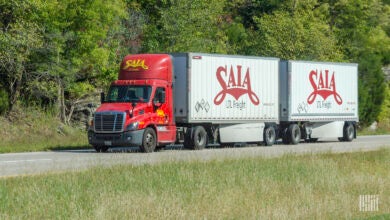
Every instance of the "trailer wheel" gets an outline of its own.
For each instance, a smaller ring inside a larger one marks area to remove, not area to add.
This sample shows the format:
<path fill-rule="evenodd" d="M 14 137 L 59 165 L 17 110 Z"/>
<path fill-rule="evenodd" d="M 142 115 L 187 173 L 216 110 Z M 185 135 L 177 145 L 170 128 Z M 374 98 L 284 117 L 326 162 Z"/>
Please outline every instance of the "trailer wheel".
<path fill-rule="evenodd" d="M 299 126 L 296 124 L 290 124 L 288 130 L 288 135 L 290 140 L 290 144 L 291 144 L 295 145 L 299 143 L 301 138 L 301 132 Z"/>
<path fill-rule="evenodd" d="M 146 128 L 143 135 L 143 139 L 141 147 L 140 147 L 142 152 L 149 153 L 153 152 L 155 150 L 157 141 L 156 140 L 156 135 L 155 130 L 149 127 L 147 128 Z"/>
<path fill-rule="evenodd" d="M 207 144 L 207 133 L 203 126 L 196 126 L 194 129 L 193 133 L 192 140 L 191 142 L 193 143 L 192 148 L 195 150 L 201 150 L 205 148 Z"/>
<path fill-rule="evenodd" d="M 276 138 L 276 134 L 275 129 L 273 126 L 269 126 L 264 129 L 263 139 L 265 146 L 272 146 L 275 142 Z"/>
<path fill-rule="evenodd" d="M 352 123 L 348 122 L 346 122 L 344 126 L 343 133 L 343 141 L 351 142 L 352 141 L 354 137 L 355 129 Z"/>

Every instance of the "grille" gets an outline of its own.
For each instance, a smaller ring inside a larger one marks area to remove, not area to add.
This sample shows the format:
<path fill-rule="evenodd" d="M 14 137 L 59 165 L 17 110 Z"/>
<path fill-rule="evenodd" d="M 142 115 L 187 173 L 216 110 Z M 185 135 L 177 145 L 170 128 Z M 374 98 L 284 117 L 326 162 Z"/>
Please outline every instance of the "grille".
<path fill-rule="evenodd" d="M 123 126 L 125 117 L 125 113 L 111 112 L 104 112 L 100 113 L 96 113 L 94 119 L 95 132 L 104 132 L 108 133 L 115 132 L 122 132 L 123 130 Z"/>

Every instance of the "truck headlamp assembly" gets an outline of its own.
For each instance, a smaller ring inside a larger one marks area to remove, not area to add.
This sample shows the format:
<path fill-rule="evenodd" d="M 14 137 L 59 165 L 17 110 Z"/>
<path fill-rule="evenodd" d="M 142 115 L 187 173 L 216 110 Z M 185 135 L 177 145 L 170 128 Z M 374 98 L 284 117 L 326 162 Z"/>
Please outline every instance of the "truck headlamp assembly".
<path fill-rule="evenodd" d="M 126 129 L 128 131 L 130 131 L 137 130 L 139 126 L 139 122 L 134 122 L 130 124 L 129 124 Z"/>

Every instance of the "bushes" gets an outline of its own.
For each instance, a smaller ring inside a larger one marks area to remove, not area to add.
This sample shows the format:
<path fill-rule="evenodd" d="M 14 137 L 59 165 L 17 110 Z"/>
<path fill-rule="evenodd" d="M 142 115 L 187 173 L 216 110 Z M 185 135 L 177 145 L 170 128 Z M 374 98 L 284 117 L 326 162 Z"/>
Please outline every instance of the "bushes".
<path fill-rule="evenodd" d="M 7 111 L 9 106 L 8 95 L 4 90 L 0 88 L 0 115 L 2 115 Z"/>

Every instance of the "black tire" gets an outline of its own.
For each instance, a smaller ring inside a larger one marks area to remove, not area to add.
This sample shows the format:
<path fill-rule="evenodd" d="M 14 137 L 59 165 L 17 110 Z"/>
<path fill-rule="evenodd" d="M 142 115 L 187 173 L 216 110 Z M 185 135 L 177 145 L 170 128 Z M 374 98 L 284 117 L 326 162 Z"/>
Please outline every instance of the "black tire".
<path fill-rule="evenodd" d="M 275 142 L 276 138 L 276 134 L 275 129 L 273 126 L 269 126 L 264 129 L 263 139 L 265 147 L 266 146 L 272 146 Z"/>
<path fill-rule="evenodd" d="M 95 146 L 94 144 L 93 148 L 94 148 L 96 152 L 100 153 L 101 151 L 101 146 Z"/>
<path fill-rule="evenodd" d="M 350 142 L 354 139 L 355 129 L 353 124 L 348 122 L 346 122 L 343 129 L 343 141 Z"/>
<path fill-rule="evenodd" d="M 196 126 L 194 129 L 192 136 L 192 140 L 191 142 L 193 143 L 192 148 L 195 150 L 201 150 L 205 148 L 207 144 L 207 133 L 203 126 Z"/>
<path fill-rule="evenodd" d="M 188 128 L 184 136 L 184 140 L 183 144 L 185 149 L 193 149 L 192 133 L 192 128 Z"/>
<path fill-rule="evenodd" d="M 96 151 L 96 152 L 100 153 L 101 152 L 107 152 L 109 148 L 110 147 L 104 146 L 93 146 Z"/>
<path fill-rule="evenodd" d="M 288 135 L 290 140 L 290 144 L 291 144 L 295 145 L 299 143 L 301 139 L 301 131 L 298 125 L 296 124 L 290 124 L 288 130 Z"/>
<path fill-rule="evenodd" d="M 157 143 L 155 130 L 149 127 L 147 128 L 146 128 L 143 135 L 143 139 L 142 144 L 140 147 L 142 152 L 149 153 L 153 152 L 156 148 L 156 143 Z"/>

